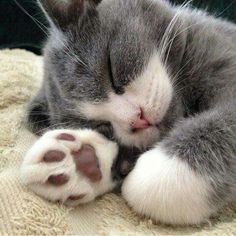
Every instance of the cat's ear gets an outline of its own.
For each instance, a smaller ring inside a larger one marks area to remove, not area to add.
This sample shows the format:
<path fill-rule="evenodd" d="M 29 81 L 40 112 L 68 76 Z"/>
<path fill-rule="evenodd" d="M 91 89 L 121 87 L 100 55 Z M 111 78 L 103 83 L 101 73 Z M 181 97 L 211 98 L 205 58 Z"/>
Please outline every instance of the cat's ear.
<path fill-rule="evenodd" d="M 102 1 L 100 0 L 38 0 L 39 5 L 40 5 L 47 17 L 51 25 L 55 26 L 60 29 L 65 30 L 69 24 L 75 24 L 79 22 L 80 18 L 82 18 L 86 13 L 89 9 L 95 9 L 96 5 L 100 3 Z"/>

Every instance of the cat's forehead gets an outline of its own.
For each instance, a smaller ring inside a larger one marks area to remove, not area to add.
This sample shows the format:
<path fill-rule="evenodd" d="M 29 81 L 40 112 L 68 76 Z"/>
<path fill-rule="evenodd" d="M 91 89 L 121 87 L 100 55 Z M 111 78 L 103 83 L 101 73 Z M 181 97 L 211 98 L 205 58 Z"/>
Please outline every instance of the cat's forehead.
<path fill-rule="evenodd" d="M 53 33 L 50 43 L 52 50 L 50 49 L 48 54 L 52 61 L 50 70 L 54 68 L 55 73 L 63 86 L 68 91 L 76 91 L 75 97 L 84 100 L 95 100 L 98 98 L 107 98 L 107 95 L 114 87 L 122 89 L 127 85 L 141 75 L 153 54 L 157 51 L 157 45 L 158 35 L 153 35 L 154 31 L 147 22 L 153 17 L 151 0 L 121 0 L 117 1 L 113 0 L 103 0 L 96 9 L 90 12 L 83 18 L 83 22 L 74 22 L 69 25 L 58 34 Z M 56 41 L 62 41 L 59 47 L 55 46 Z"/>
<path fill-rule="evenodd" d="M 66 37 L 71 37 L 71 35 L 75 35 L 75 42 L 79 37 L 81 41 L 89 39 L 89 41 L 96 40 L 106 44 L 108 40 L 111 41 L 115 40 L 120 42 L 121 44 L 132 40 L 133 45 L 139 41 L 145 42 L 147 38 L 152 37 L 153 29 L 149 23 L 149 20 L 157 13 L 152 11 L 152 4 L 153 0 L 103 0 L 98 6 L 95 11 L 92 12 L 85 17 L 86 19 L 84 25 L 81 27 L 78 26 L 78 22 L 76 22 L 69 28 L 69 32 Z"/>
<path fill-rule="evenodd" d="M 148 62 L 148 58 L 152 55 L 155 48 L 149 28 L 145 23 L 143 15 L 143 11 L 135 9 L 131 1 L 124 2 L 122 1 L 102 1 L 102 2 L 97 9 L 98 14 L 91 24 L 91 18 L 86 26 L 81 29 L 73 26 L 67 35 L 67 40 L 70 45 L 70 47 L 77 51 L 84 60 L 89 64 L 91 69 L 98 71 L 103 69 L 101 64 L 106 63 L 109 58 L 112 64 L 114 76 L 120 78 L 120 82 L 123 84 L 133 78 L 142 71 L 144 64 Z"/>

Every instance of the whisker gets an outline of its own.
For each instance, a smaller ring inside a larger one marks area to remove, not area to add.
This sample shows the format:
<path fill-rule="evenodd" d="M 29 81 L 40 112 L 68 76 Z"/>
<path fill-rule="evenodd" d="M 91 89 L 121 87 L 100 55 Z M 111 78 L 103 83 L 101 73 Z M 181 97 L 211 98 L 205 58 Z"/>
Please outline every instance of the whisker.
<path fill-rule="evenodd" d="M 186 1 L 179 7 L 176 13 L 172 19 L 167 27 L 160 43 L 160 57 L 163 61 L 164 63 L 164 53 L 165 55 L 167 48 L 168 50 L 168 41 L 171 33 L 174 27 L 177 22 L 178 19 L 181 14 L 183 9 L 186 8 L 187 5 L 193 1 L 191 0 L 187 1 L 186 3 Z"/>
<path fill-rule="evenodd" d="M 217 14 L 216 15 L 215 17 L 221 17 L 221 15 L 222 15 L 236 2 L 233 0 L 227 7 Z"/>
<path fill-rule="evenodd" d="M 46 30 L 48 30 L 48 27 L 47 27 L 41 22 L 34 17 L 26 11 L 24 7 L 16 0 L 14 0 L 15 4 L 28 16 L 29 16 L 32 21 L 38 26 L 47 37 L 51 36 L 50 35 Z M 61 37 L 57 37 L 57 39 L 68 51 L 69 52 L 64 51 L 70 58 L 71 59 L 74 61 L 74 60 L 79 63 L 87 67 L 87 65 L 76 55 L 75 54 L 71 48 L 70 49 L 69 45 L 65 45 L 67 44 L 62 40 L 59 38 Z M 70 55 L 71 54 L 73 55 Z"/>
<path fill-rule="evenodd" d="M 43 33 L 47 36 L 49 36 L 48 32 L 45 30 L 49 29 L 42 23 L 34 17 L 27 12 L 17 0 L 13 0 L 18 7 L 29 17 L 30 17 L 30 19 L 34 21 L 34 22 L 39 28 L 40 29 L 41 29 Z"/>

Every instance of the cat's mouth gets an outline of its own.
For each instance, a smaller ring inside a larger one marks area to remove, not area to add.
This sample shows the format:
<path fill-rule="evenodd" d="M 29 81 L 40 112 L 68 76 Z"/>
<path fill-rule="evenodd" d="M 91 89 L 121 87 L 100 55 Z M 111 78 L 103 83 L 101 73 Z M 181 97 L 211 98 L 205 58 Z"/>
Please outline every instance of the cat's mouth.
<path fill-rule="evenodd" d="M 139 134 L 137 133 L 143 132 L 149 129 L 159 129 L 160 127 L 160 123 L 153 124 L 149 123 L 149 125 L 147 127 L 143 128 L 132 128 L 130 129 L 130 133 L 135 134 Z"/>
<path fill-rule="evenodd" d="M 144 113 L 143 109 L 141 107 L 140 110 L 140 115 L 136 121 L 132 123 L 130 129 L 130 133 L 134 134 L 144 131 L 148 129 L 159 128 L 160 124 L 161 123 L 154 123 L 150 121 Z"/>
<path fill-rule="evenodd" d="M 136 147 L 138 148 L 142 148 L 142 149 L 154 144 L 159 138 L 160 135 L 161 125 L 159 129 L 159 125 L 151 124 L 148 127 L 140 129 L 131 129 L 131 128 L 126 126 L 126 127 L 119 126 L 116 124 L 113 125 L 116 138 L 118 139 L 121 144 L 128 146 Z"/>

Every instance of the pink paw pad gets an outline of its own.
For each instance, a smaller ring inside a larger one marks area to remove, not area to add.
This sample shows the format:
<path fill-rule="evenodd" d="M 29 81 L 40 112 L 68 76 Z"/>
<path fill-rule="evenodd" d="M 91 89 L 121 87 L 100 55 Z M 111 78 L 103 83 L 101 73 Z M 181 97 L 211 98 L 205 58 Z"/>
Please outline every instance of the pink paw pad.
<path fill-rule="evenodd" d="M 43 161 L 47 163 L 59 162 L 63 160 L 65 158 L 66 154 L 64 152 L 57 150 L 51 150 L 44 154 Z M 48 178 L 47 182 L 55 186 L 60 186 L 66 184 L 69 180 L 69 176 L 62 174 L 58 175 L 52 175 Z"/>
<path fill-rule="evenodd" d="M 48 179 L 48 183 L 49 183 L 56 186 L 60 186 L 65 184 L 69 181 L 69 177 L 68 176 L 64 174 L 59 174 L 61 175 L 51 175 Z"/>
<path fill-rule="evenodd" d="M 83 145 L 80 150 L 76 151 L 72 151 L 72 153 L 71 153 L 74 158 L 77 170 L 82 174 L 87 177 L 90 181 L 95 182 L 99 181 L 102 179 L 102 175 L 99 165 L 98 159 L 96 155 L 95 150 L 92 146 L 85 144 L 87 145 Z"/>
<path fill-rule="evenodd" d="M 59 162 L 63 160 L 65 158 L 66 154 L 64 152 L 57 150 L 51 150 L 49 151 L 44 155 L 43 160 L 45 162 Z"/>
<path fill-rule="evenodd" d="M 79 200 L 80 200 L 86 196 L 86 194 L 81 194 L 79 195 L 73 195 L 68 198 L 68 200 L 74 201 Z"/>
<path fill-rule="evenodd" d="M 59 140 L 70 141 L 75 141 L 76 139 L 74 136 L 66 133 L 63 133 L 57 136 L 58 141 Z"/>
<path fill-rule="evenodd" d="M 77 171 L 81 174 L 86 177 L 92 182 L 97 182 L 101 180 L 102 178 L 102 174 L 99 165 L 98 159 L 96 155 L 95 150 L 91 145 L 85 144 L 77 151 L 71 151 L 71 156 L 72 154 L 76 167 Z M 43 161 L 47 163 L 59 162 L 66 158 L 66 154 L 62 151 L 58 150 L 49 150 L 48 152 L 44 154 Z M 60 186 L 66 184 L 69 180 L 69 176 L 62 173 L 63 174 L 55 175 L 51 175 L 46 182 L 55 186 Z M 59 140 L 70 141 L 75 141 L 76 139 L 74 136 L 66 133 L 63 133 L 57 136 L 58 141 Z M 81 199 L 86 195 L 82 194 L 81 195 L 75 196 L 71 196 L 67 199 L 70 200 L 75 201 Z"/>

